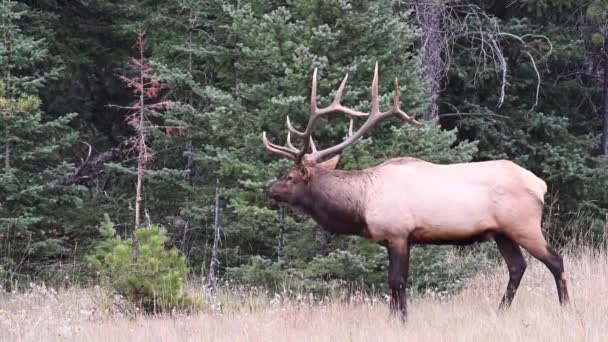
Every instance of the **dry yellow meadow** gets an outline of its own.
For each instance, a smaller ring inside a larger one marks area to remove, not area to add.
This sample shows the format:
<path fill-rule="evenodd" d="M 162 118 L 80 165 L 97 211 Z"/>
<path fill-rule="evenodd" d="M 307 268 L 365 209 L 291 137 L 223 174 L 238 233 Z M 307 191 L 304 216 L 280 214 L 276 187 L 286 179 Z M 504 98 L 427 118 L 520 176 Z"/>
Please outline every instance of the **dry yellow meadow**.
<path fill-rule="evenodd" d="M 554 282 L 548 270 L 536 260 L 529 260 L 529 266 L 511 309 L 505 312 L 498 312 L 497 307 L 507 282 L 506 268 L 502 266 L 480 274 L 459 294 L 448 298 L 438 298 L 432 295 L 418 296 L 410 301 L 408 322 L 404 324 L 388 316 L 388 306 L 383 298 L 372 298 L 356 294 L 348 301 L 337 298 L 311 301 L 308 297 L 298 298 L 250 292 L 242 293 L 235 292 L 222 294 L 223 313 L 215 314 L 208 312 L 191 315 L 180 314 L 157 317 L 124 314 L 108 296 L 98 289 L 70 289 L 57 292 L 38 286 L 32 286 L 30 290 L 19 294 L 3 293 L 0 299 L 0 341 L 287 341 L 608 341 L 608 256 L 606 252 L 587 252 L 571 253 L 565 256 L 572 304 L 567 310 L 559 307 Z"/>

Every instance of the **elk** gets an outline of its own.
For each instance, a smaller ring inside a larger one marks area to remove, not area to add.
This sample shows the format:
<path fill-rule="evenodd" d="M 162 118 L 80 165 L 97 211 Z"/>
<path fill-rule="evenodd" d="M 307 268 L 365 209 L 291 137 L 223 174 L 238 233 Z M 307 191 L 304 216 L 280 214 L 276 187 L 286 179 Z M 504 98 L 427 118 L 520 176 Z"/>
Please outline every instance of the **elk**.
<path fill-rule="evenodd" d="M 266 193 L 273 200 L 286 203 L 298 212 L 308 214 L 323 228 L 331 233 L 361 236 L 387 247 L 389 260 L 388 283 L 391 292 L 390 312 L 405 320 L 407 316 L 406 289 L 408 277 L 410 247 L 415 244 L 445 244 L 464 245 L 493 239 L 508 268 L 509 281 L 499 309 L 508 308 L 513 300 L 527 265 L 520 246 L 547 266 L 554 277 L 560 304 L 565 305 L 569 300 L 562 257 L 548 245 L 542 233 L 541 218 L 547 186 L 545 182 L 529 171 L 510 161 L 502 160 L 441 165 L 410 157 L 394 158 L 368 169 L 347 171 L 336 169 L 340 152 L 357 141 L 381 121 L 396 116 L 418 127 L 423 124 L 399 108 L 399 86 L 395 78 L 392 109 L 381 111 L 378 90 L 378 67 L 376 63 L 371 90 L 371 111 L 366 113 L 342 106 L 341 101 L 348 75 L 342 81 L 331 104 L 323 108 L 317 107 L 317 69 L 313 73 L 309 121 L 303 132 L 296 129 L 287 118 L 287 139 L 285 147 L 271 143 L 263 131 L 262 140 L 267 151 L 293 160 L 296 166 L 281 178 L 272 183 Z M 319 119 L 331 113 L 341 113 L 350 117 L 349 135 L 342 143 L 319 151 L 313 142 L 312 134 Z M 362 126 L 353 133 L 353 116 L 368 117 Z M 303 146 L 300 150 L 291 143 L 291 133 L 303 139 Z"/>

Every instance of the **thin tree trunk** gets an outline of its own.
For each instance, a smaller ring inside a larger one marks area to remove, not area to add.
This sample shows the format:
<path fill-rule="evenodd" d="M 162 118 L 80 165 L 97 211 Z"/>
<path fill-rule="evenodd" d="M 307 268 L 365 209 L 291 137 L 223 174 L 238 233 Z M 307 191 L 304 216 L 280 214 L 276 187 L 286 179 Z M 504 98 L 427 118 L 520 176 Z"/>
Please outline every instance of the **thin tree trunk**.
<path fill-rule="evenodd" d="M 421 44 L 422 46 L 423 78 L 430 88 L 431 100 L 423 115 L 425 119 L 429 120 L 437 118 L 439 113 L 439 103 L 445 71 L 444 51 L 444 35 L 442 29 L 443 4 L 431 2 L 427 0 L 421 3 L 417 3 L 415 8 L 417 21 L 422 30 Z"/>
<path fill-rule="evenodd" d="M 141 198 L 142 200 L 141 194 L 142 182 L 143 172 L 143 168 L 141 159 L 138 158 L 137 180 L 136 185 L 136 190 L 135 213 L 135 225 L 134 229 L 136 229 L 140 226 L 141 220 Z"/>
<path fill-rule="evenodd" d="M 138 159 L 138 165 L 137 178 L 136 189 L 135 212 L 135 223 L 134 232 L 132 240 L 132 258 L 134 263 L 137 262 L 139 254 L 139 242 L 135 235 L 135 231 L 139 228 L 141 219 L 140 215 L 141 197 L 141 192 L 143 173 L 143 168 L 141 159 L 141 155 Z"/>
<path fill-rule="evenodd" d="M 241 83 L 239 70 L 240 66 L 239 64 L 240 58 L 240 50 L 237 46 L 236 50 L 235 69 L 235 97 L 239 97 L 240 95 L 240 81 Z"/>
<path fill-rule="evenodd" d="M 194 172 L 193 167 L 194 159 L 193 161 L 194 150 L 192 140 L 192 135 L 188 129 L 185 149 L 186 151 L 186 163 L 185 167 L 186 173 L 186 180 L 190 188 L 193 184 L 193 174 Z M 189 11 L 189 21 L 190 25 L 187 38 L 188 49 L 192 52 L 193 40 L 193 33 L 196 28 L 196 22 L 194 19 L 192 10 Z M 185 256 L 188 252 L 189 246 L 187 246 L 187 234 L 190 228 L 190 218 L 186 218 L 182 233 L 181 250 Z M 187 57 L 188 61 L 188 71 L 191 77 L 193 77 L 193 54 L 189 52 Z M 190 194 L 186 199 L 186 206 L 190 207 Z M 186 101 L 191 106 L 193 101 L 190 95 Z"/>
<path fill-rule="evenodd" d="M 10 142 L 7 142 L 6 146 L 5 147 L 5 157 L 4 159 L 5 169 L 9 169 L 11 165 L 11 147 Z"/>
<path fill-rule="evenodd" d="M 218 257 L 218 253 L 220 242 L 221 223 L 220 218 L 220 201 L 221 191 L 219 179 L 216 179 L 215 198 L 215 208 L 214 231 L 214 239 L 212 248 L 209 272 L 207 283 L 207 286 L 209 290 L 210 298 L 210 303 L 213 310 L 216 310 L 217 299 L 216 296 L 217 279 L 216 274 L 219 263 Z"/>
<path fill-rule="evenodd" d="M 602 107 L 603 125 L 603 133 L 601 139 L 601 153 L 604 155 L 608 155 L 608 51 L 605 49 L 608 48 L 608 35 L 604 40 L 604 64 L 603 87 L 603 103 Z"/>
<path fill-rule="evenodd" d="M 325 255 L 327 253 L 327 249 L 329 244 L 331 240 L 331 235 L 326 231 L 318 226 L 316 226 L 315 237 L 316 242 L 319 244 L 319 252 L 321 255 Z"/>
<path fill-rule="evenodd" d="M 141 221 L 141 216 L 142 186 L 144 169 L 148 158 L 146 149 L 144 125 L 145 121 L 144 102 L 144 75 L 143 71 L 140 71 L 140 83 L 142 86 L 142 90 L 140 94 L 140 115 L 138 125 L 138 164 L 136 189 L 135 212 L 135 224 L 134 231 L 140 227 Z M 139 241 L 133 236 L 132 244 L 133 262 L 137 262 L 139 254 Z M 140 61 L 144 64 L 143 49 L 142 47 L 140 50 Z"/>
<path fill-rule="evenodd" d="M 187 182 L 189 186 L 193 186 L 193 172 L 194 174 L 193 165 L 194 161 L 193 160 L 194 151 L 191 134 L 188 131 L 187 135 L 186 146 L 186 163 L 185 167 L 186 173 L 185 177 Z M 187 241 L 187 234 L 190 228 L 190 219 L 186 217 L 185 221 L 186 221 L 183 228 L 181 246 L 182 253 L 187 254 L 188 250 Z M 188 208 L 190 200 L 189 195 L 185 202 Z"/>
<path fill-rule="evenodd" d="M 138 125 L 138 161 L 137 180 L 136 191 L 135 214 L 135 229 L 139 228 L 141 221 L 141 192 L 144 164 L 144 158 L 147 159 L 146 150 L 145 139 L 144 124 L 145 120 L 144 109 L 144 93 L 142 89 L 140 96 L 140 115 Z M 140 73 L 140 83 L 144 88 L 144 75 L 142 70 Z M 144 63 L 143 52 L 143 48 L 140 51 L 140 61 Z"/>
<path fill-rule="evenodd" d="M 15 102 L 12 87 L 10 83 L 11 77 L 11 72 L 9 68 L 6 72 L 6 82 L 5 87 L 7 92 L 7 96 L 9 100 L 9 104 L 8 115 L 11 116 L 13 115 L 14 106 Z M 4 35 L 4 44 L 6 48 L 7 56 L 6 64 L 10 66 L 12 54 L 12 43 L 9 36 L 10 33 L 9 30 L 5 30 Z M 6 171 L 11 167 L 11 144 L 10 140 L 6 142 L 5 151 L 5 156 L 4 161 Z M 7 137 L 10 136 L 7 128 Z"/>
<path fill-rule="evenodd" d="M 281 263 L 281 258 L 282 258 L 285 240 L 285 217 L 284 206 L 280 205 L 279 216 L 279 234 L 277 246 L 277 262 Z"/>
<path fill-rule="evenodd" d="M 234 94 L 237 99 L 240 95 L 240 85 L 241 81 L 240 74 L 240 57 L 241 51 L 237 44 L 235 47 L 235 60 L 234 64 L 235 72 L 235 86 Z M 239 9 L 241 4 L 241 0 L 237 0 L 236 8 Z"/>

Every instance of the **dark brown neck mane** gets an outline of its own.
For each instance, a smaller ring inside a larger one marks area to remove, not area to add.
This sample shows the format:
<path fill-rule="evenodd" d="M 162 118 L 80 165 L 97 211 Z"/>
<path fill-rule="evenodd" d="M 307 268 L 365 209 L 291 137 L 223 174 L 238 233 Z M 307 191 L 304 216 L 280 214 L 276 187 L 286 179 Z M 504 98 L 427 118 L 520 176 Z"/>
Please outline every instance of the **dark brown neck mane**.
<path fill-rule="evenodd" d="M 302 202 L 293 204 L 310 216 L 327 231 L 338 234 L 350 235 L 369 236 L 364 216 L 364 200 L 368 185 L 371 183 L 371 173 L 361 171 L 327 170 L 319 168 L 313 168 L 309 182 L 308 193 L 304 196 L 299 196 Z"/>

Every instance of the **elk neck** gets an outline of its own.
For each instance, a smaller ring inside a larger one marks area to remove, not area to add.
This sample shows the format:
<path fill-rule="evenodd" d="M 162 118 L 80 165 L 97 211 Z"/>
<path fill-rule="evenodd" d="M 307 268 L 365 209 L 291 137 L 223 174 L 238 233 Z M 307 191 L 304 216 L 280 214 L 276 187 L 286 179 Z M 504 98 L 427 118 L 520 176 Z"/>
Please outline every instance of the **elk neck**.
<path fill-rule="evenodd" d="M 366 237 L 370 236 L 364 216 L 366 193 L 373 176 L 368 172 L 358 171 L 330 170 L 315 168 L 309 182 L 305 196 L 299 196 L 300 200 L 298 206 L 326 230 L 332 233 L 344 235 L 356 235 Z"/>

